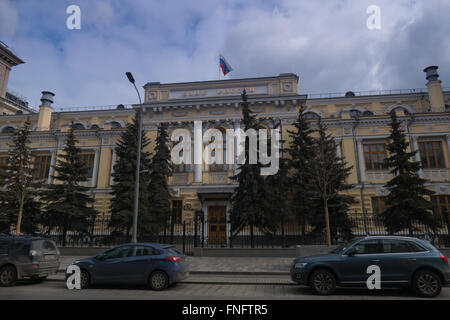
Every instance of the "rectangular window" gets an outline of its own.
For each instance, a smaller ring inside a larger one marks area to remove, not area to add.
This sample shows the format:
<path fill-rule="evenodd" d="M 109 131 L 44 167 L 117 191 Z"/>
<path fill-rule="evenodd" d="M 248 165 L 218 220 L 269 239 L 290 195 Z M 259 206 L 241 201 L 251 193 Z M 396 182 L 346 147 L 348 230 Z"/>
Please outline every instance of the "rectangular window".
<path fill-rule="evenodd" d="M 385 203 L 386 197 L 380 196 L 382 197 L 372 197 L 372 203 L 373 215 L 376 217 L 380 216 L 385 209 L 386 207 Z"/>
<path fill-rule="evenodd" d="M 0 167 L 5 168 L 7 167 L 8 163 L 8 161 L 9 157 L 7 156 L 1 156 L 0 159 Z"/>
<path fill-rule="evenodd" d="M 94 159 L 95 155 L 94 153 L 90 153 L 88 154 L 82 154 L 81 156 L 81 160 L 87 168 L 88 169 L 88 173 L 87 178 L 90 179 L 91 179 L 93 175 L 94 163 Z"/>
<path fill-rule="evenodd" d="M 450 212 L 450 195 L 438 195 L 436 196 L 432 196 L 431 198 L 435 215 L 440 217 L 442 223 L 448 224 L 447 223 L 450 218 L 449 216 Z"/>
<path fill-rule="evenodd" d="M 171 205 L 172 203 L 172 217 L 174 218 L 174 222 L 177 223 L 181 223 L 182 219 L 182 200 L 172 200 Z"/>
<path fill-rule="evenodd" d="M 386 149 L 385 144 L 379 143 L 375 144 L 364 144 L 364 154 L 366 169 L 369 170 L 381 170 L 386 169 L 384 162 L 386 158 Z"/>
<path fill-rule="evenodd" d="M 441 141 L 424 141 L 419 143 L 419 150 L 423 168 L 444 168 L 444 162 L 442 149 L 442 145 Z"/>
<path fill-rule="evenodd" d="M 177 173 L 183 173 L 187 171 L 187 165 L 183 163 L 178 165 L 173 165 L 174 172 Z"/>
<path fill-rule="evenodd" d="M 48 179 L 51 160 L 51 155 L 37 155 L 35 156 L 34 165 L 34 174 L 33 176 L 35 180 L 43 180 Z"/>

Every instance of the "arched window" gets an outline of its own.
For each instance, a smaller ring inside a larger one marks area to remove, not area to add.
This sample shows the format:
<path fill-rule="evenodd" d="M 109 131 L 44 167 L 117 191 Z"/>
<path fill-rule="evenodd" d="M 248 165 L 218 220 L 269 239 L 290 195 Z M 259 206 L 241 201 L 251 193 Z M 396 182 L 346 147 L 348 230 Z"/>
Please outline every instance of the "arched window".
<path fill-rule="evenodd" d="M 15 128 L 11 126 L 8 126 L 2 129 L 2 133 L 5 133 L 10 134 L 14 133 L 16 129 Z"/>
<path fill-rule="evenodd" d="M 402 112 L 406 115 L 409 115 L 410 113 L 406 108 L 402 107 L 395 107 L 395 108 L 391 110 L 391 112 L 402 111 L 404 111 Z"/>
<path fill-rule="evenodd" d="M 362 116 L 362 112 L 358 110 L 354 109 L 353 109 L 351 110 L 350 111 L 350 117 L 354 118 L 358 118 Z"/>
<path fill-rule="evenodd" d="M 121 129 L 122 127 L 120 123 L 116 121 L 112 121 L 111 124 L 111 129 Z"/>
<path fill-rule="evenodd" d="M 317 120 L 321 117 L 319 115 L 313 112 L 306 112 L 304 115 L 305 119 L 308 120 Z"/>
<path fill-rule="evenodd" d="M 101 128 L 97 125 L 95 124 L 91 126 L 90 129 L 93 130 L 98 130 Z"/>
<path fill-rule="evenodd" d="M 73 130 L 85 130 L 85 126 L 83 124 L 79 123 L 76 123 L 72 125 Z"/>
<path fill-rule="evenodd" d="M 364 111 L 362 115 L 365 116 L 372 116 L 375 114 L 373 112 L 366 110 L 368 111 Z"/>

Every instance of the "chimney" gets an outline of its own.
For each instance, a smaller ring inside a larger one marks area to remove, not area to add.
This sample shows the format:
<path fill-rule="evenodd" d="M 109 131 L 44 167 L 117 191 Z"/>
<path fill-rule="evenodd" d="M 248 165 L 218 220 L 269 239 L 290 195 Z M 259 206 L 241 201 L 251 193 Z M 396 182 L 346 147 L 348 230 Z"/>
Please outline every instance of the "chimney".
<path fill-rule="evenodd" d="M 41 104 L 39 108 L 39 114 L 38 118 L 37 131 L 49 131 L 50 129 L 50 125 L 52 112 L 52 108 L 53 98 L 55 94 L 51 92 L 47 91 L 43 91 L 42 93 Z"/>
<path fill-rule="evenodd" d="M 424 69 L 424 71 L 426 74 L 426 78 L 428 81 L 427 85 L 428 91 L 429 100 L 430 102 L 431 112 L 445 112 L 445 106 L 443 93 L 440 79 L 438 81 L 439 76 L 437 72 L 438 66 L 430 66 Z"/>

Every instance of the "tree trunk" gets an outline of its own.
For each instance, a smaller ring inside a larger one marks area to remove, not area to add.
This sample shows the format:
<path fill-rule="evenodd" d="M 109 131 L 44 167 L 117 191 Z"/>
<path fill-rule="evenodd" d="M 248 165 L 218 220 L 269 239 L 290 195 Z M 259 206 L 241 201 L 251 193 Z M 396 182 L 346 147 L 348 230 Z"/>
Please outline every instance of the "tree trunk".
<path fill-rule="evenodd" d="M 326 232 L 327 240 L 327 244 L 330 248 L 331 244 L 331 238 L 330 225 L 328 207 L 327 201 L 328 200 L 324 199 L 324 204 L 325 218 Z"/>
<path fill-rule="evenodd" d="M 22 198 L 19 203 L 19 210 L 17 222 L 16 231 L 16 235 L 20 235 L 21 229 L 21 225 L 23 213 L 24 199 L 23 195 Z"/>
<path fill-rule="evenodd" d="M 254 232 L 253 225 L 251 225 L 250 228 L 250 236 L 251 248 L 254 248 Z"/>

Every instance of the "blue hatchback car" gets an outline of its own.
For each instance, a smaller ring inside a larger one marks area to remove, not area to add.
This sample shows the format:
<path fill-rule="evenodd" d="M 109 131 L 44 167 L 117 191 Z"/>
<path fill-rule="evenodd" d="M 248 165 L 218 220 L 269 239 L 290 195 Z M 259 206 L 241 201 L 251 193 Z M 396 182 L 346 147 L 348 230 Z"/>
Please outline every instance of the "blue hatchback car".
<path fill-rule="evenodd" d="M 152 290 L 162 290 L 168 287 L 170 284 L 179 282 L 190 275 L 184 260 L 185 256 L 180 253 L 171 245 L 167 245 L 148 243 L 132 243 L 121 245 L 107 250 L 93 257 L 76 261 L 72 263 L 80 268 L 81 273 L 80 282 L 82 290 L 90 285 L 95 284 L 113 283 L 116 284 L 147 284 Z M 66 277 L 70 276 L 66 273 Z"/>
<path fill-rule="evenodd" d="M 414 288 L 419 295 L 426 297 L 436 297 L 441 291 L 441 287 L 450 284 L 450 269 L 447 258 L 429 242 L 410 237 L 382 236 L 373 236 L 359 239 L 343 244 L 328 254 L 298 258 L 294 260 L 291 266 L 291 279 L 299 284 L 310 286 L 316 294 L 328 295 L 334 292 L 336 286 L 366 286 L 369 276 L 368 267 L 374 265 L 379 267 L 381 288 L 386 287 L 401 287 L 406 286 Z"/>

